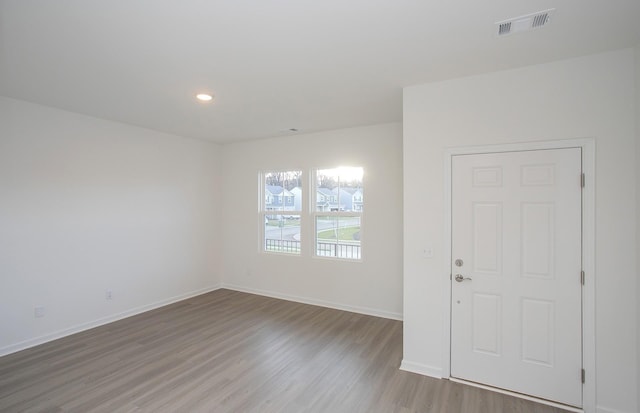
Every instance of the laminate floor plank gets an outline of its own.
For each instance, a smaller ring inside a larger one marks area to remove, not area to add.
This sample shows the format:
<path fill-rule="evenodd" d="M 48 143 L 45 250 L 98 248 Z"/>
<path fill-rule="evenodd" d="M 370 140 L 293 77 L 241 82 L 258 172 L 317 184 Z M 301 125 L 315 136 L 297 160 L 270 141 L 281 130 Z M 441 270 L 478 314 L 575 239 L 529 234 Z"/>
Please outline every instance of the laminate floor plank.
<path fill-rule="evenodd" d="M 439 380 L 399 370 L 402 353 L 402 322 L 226 290 L 218 290 L 0 358 L 0 412 L 58 413 L 117 412 L 258 412 L 262 413 L 303 412 L 355 413 L 359 412 L 440 413 L 563 413 L 563 410 L 446 380 Z"/>

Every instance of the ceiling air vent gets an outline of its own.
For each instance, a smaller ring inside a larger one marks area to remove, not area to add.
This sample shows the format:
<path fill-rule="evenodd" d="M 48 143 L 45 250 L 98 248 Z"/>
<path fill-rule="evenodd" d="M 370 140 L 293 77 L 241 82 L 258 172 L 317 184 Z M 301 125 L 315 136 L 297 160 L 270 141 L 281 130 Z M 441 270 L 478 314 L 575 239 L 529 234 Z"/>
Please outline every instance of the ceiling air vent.
<path fill-rule="evenodd" d="M 507 22 L 499 24 L 498 33 L 498 35 L 502 35 L 509 34 L 511 31 L 511 27 L 512 23 L 510 22 Z"/>
<path fill-rule="evenodd" d="M 547 25 L 550 21 L 551 16 L 556 9 L 549 9 L 546 10 L 510 19 L 495 23 L 497 27 L 497 36 L 504 36 L 519 32 L 527 31 L 539 28 Z"/>

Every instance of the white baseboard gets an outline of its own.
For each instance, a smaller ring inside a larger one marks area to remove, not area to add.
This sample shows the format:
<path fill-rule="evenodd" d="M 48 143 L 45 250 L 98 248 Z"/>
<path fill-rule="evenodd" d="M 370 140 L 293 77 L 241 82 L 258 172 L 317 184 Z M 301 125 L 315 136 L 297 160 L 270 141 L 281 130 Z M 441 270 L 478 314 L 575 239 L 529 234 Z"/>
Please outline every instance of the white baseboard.
<path fill-rule="evenodd" d="M 599 413 L 632 413 L 631 411 L 627 412 L 609 408 L 599 406 L 596 408 L 596 412 Z"/>
<path fill-rule="evenodd" d="M 223 283 L 221 288 L 265 296 L 284 300 L 336 309 L 351 312 L 374 316 L 389 319 L 402 321 L 402 313 L 391 312 L 364 307 L 354 306 L 338 303 L 312 298 L 286 294 L 272 291 L 258 289 L 232 284 Z"/>
<path fill-rule="evenodd" d="M 403 359 L 400 366 L 400 370 L 406 371 L 435 378 L 440 379 L 443 377 L 441 368 L 431 366 L 419 363 L 413 362 Z"/>
<path fill-rule="evenodd" d="M 0 348 L 0 357 L 6 355 L 32 347 L 67 336 L 116 321 L 155 309 L 161 307 L 199 295 L 220 289 L 220 284 L 193 291 L 138 307 L 105 317 L 51 333 Z"/>

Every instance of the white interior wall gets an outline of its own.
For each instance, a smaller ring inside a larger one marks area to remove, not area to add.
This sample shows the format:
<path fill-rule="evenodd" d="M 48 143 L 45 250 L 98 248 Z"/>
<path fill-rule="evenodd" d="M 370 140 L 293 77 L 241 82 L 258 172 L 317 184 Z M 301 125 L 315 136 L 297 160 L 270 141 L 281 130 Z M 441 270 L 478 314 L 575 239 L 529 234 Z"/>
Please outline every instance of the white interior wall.
<path fill-rule="evenodd" d="M 219 145 L 152 131 L 5 98 L 0 99 L 0 355 L 210 289 L 220 284 L 219 257 Z M 34 318 L 34 306 L 45 306 L 45 317 Z M 104 296 L 107 289 L 113 290 L 114 299 L 108 302 Z"/>
<path fill-rule="evenodd" d="M 596 317 L 597 412 L 637 412 L 637 314 L 636 259 L 628 260 L 636 254 L 635 137 L 634 50 L 623 50 L 587 57 L 405 88 L 404 93 L 404 294 L 404 363 L 436 376 L 442 373 L 443 362 L 447 349 L 443 348 L 444 307 L 448 300 L 442 293 L 449 271 L 444 262 L 444 180 L 443 165 L 445 148 L 477 145 L 592 137 L 596 139 Z M 419 252 L 426 247 L 434 248 L 434 258 L 425 260 Z"/>
<path fill-rule="evenodd" d="M 402 316 L 402 213 L 402 195 L 401 125 L 392 124 L 228 145 L 223 147 L 0 97 L 0 331 L 0 354 L 216 286 L 221 282 L 219 266 L 222 260 L 227 286 L 398 318 Z M 633 79 L 640 85 L 640 46 L 633 66 L 633 52 L 621 51 L 527 68 L 407 88 L 405 92 L 404 189 L 405 241 L 405 359 L 436 374 L 442 366 L 443 278 L 442 178 L 443 147 L 583 137 L 597 138 L 598 404 L 601 412 L 633 412 L 640 403 L 640 360 L 637 356 L 640 285 L 624 258 L 640 250 L 633 237 L 640 237 L 640 226 L 631 226 L 640 210 L 628 183 L 633 175 L 640 189 L 640 169 L 634 165 L 640 158 L 640 144 L 633 152 L 634 138 L 640 142 L 640 94 L 629 86 Z M 257 173 L 260 169 L 328 167 L 341 164 L 362 164 L 366 170 L 365 258 L 362 263 L 340 262 L 311 258 L 258 254 Z M 33 306 L 44 305 L 46 317 L 34 319 Z M 422 258 L 424 247 L 434 248 L 434 259 Z M 103 299 L 106 288 L 114 290 L 114 301 Z M 224 200 L 215 197 L 223 180 Z"/>
<path fill-rule="evenodd" d="M 402 309 L 402 133 L 400 123 L 373 126 L 223 145 L 224 196 L 223 223 L 224 284 L 230 288 L 394 318 L 401 318 Z M 258 192 L 258 171 L 322 168 L 350 165 L 364 167 L 364 188 L 365 210 L 363 216 L 362 243 L 362 262 L 353 262 L 312 257 L 312 221 L 303 215 L 302 238 L 303 251 L 301 256 L 260 253 L 259 228 L 265 224 L 258 217 L 258 203 L 262 198 Z"/>

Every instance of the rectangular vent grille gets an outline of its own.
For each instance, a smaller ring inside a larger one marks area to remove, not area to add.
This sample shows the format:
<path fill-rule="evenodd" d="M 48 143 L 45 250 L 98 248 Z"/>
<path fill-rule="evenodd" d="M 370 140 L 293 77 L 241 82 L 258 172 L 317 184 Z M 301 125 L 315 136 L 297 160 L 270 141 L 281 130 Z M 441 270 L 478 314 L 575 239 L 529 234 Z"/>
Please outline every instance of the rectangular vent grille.
<path fill-rule="evenodd" d="M 551 16 L 555 9 L 550 9 L 514 18 L 495 23 L 497 27 L 497 35 L 500 36 L 509 35 L 514 33 L 532 30 L 545 26 L 550 22 Z"/>
<path fill-rule="evenodd" d="M 511 30 L 511 22 L 507 22 L 505 23 L 499 24 L 498 35 L 503 35 L 508 34 Z"/>
<path fill-rule="evenodd" d="M 533 17 L 532 28 L 535 28 L 540 27 L 546 24 L 549 18 L 549 14 L 545 12 L 546 13 L 538 14 Z"/>

